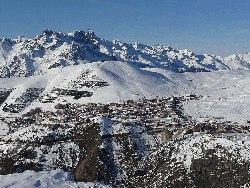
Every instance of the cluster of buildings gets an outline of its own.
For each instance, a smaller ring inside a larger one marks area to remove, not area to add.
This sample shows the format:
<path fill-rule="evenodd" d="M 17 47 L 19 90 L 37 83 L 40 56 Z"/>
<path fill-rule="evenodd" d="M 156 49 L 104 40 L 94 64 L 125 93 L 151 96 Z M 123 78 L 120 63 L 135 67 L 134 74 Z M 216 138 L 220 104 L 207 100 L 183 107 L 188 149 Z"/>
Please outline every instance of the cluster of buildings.
<path fill-rule="evenodd" d="M 249 132 L 249 126 L 239 126 L 238 124 L 230 122 L 206 121 L 201 123 L 184 114 L 182 108 L 181 108 L 184 101 L 193 100 L 197 100 L 200 98 L 194 94 L 189 96 L 150 99 L 132 100 L 128 100 L 122 103 L 115 103 L 103 104 L 99 103 L 77 104 L 73 103 L 57 104 L 52 111 L 43 111 L 39 108 L 34 109 L 21 117 L 13 119 L 11 122 L 12 127 L 28 126 L 33 123 L 43 125 L 54 127 L 54 126 L 67 128 L 68 126 L 73 127 L 77 125 L 86 125 L 93 123 L 96 117 L 105 117 L 117 123 L 118 122 L 125 126 L 137 125 L 157 129 L 181 130 L 181 132 L 193 133 L 194 132 L 219 133 L 228 132 Z"/>
<path fill-rule="evenodd" d="M 189 121 L 187 117 L 186 119 L 179 108 L 180 100 L 188 100 L 184 98 L 171 97 L 166 99 L 162 98 L 154 99 L 147 99 L 132 101 L 134 100 L 129 100 L 123 103 L 98 104 L 94 103 L 82 104 L 75 104 L 71 103 L 61 104 L 57 104 L 54 111 L 48 111 L 46 112 L 35 110 L 29 112 L 24 116 L 34 119 L 38 122 L 42 122 L 47 119 L 50 123 L 57 124 L 71 123 L 76 124 L 88 123 L 92 118 L 97 117 L 105 117 L 112 120 L 116 122 L 118 121 L 122 122 L 124 126 L 132 124 L 154 127 L 163 126 L 168 127 L 177 126 Z"/>

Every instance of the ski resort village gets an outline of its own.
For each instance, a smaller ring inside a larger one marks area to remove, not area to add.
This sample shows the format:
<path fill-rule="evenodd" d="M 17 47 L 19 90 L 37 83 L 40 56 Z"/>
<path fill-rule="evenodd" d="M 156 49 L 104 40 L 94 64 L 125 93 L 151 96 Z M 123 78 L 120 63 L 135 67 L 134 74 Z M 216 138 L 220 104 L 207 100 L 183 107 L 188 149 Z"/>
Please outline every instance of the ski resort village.
<path fill-rule="evenodd" d="M 189 50 L 179 50 L 161 45 L 149 46 L 137 42 L 129 44 L 116 40 L 111 41 L 100 38 L 91 30 L 68 33 L 46 30 L 30 40 L 20 35 L 15 39 L 0 39 L 0 187 L 158 187 L 209 187 L 250 187 L 250 53 L 246 52 L 225 57 L 204 54 L 200 56 Z"/>

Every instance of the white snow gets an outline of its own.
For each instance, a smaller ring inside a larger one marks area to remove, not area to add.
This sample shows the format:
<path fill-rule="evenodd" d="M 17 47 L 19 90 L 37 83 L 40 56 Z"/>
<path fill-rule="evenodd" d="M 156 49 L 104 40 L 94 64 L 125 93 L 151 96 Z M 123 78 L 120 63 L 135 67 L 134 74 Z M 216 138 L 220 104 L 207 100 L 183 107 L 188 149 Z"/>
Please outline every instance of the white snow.
<path fill-rule="evenodd" d="M 172 157 L 170 158 L 175 159 L 179 162 L 183 162 L 185 167 L 189 172 L 190 170 L 191 164 L 193 159 L 199 159 L 203 158 L 204 154 L 204 150 L 212 149 L 216 148 L 216 153 L 215 153 L 218 157 L 223 158 L 228 157 L 228 155 L 223 151 L 226 151 L 231 154 L 231 156 L 230 160 L 238 159 L 237 160 L 238 162 L 243 161 L 249 161 L 250 159 L 250 153 L 249 142 L 242 142 L 242 139 L 247 139 L 243 137 L 247 137 L 249 141 L 249 135 L 242 134 L 237 136 L 237 141 L 234 136 L 229 137 L 223 136 L 215 136 L 207 134 L 198 134 L 191 136 L 183 140 L 180 140 L 173 145 L 175 148 L 177 152 L 173 152 Z M 218 149 L 221 148 L 223 149 Z"/>
<path fill-rule="evenodd" d="M 7 135 L 8 131 L 9 133 L 9 128 L 8 124 L 2 121 L 0 121 L 0 137 Z"/>
<path fill-rule="evenodd" d="M 221 121 L 229 121 L 236 122 L 240 124 L 247 125 L 247 120 L 250 120 L 249 106 L 250 104 L 250 92 L 249 88 L 250 84 L 249 71 L 227 71 L 223 72 L 204 73 L 202 74 L 198 73 L 194 75 L 188 74 L 193 81 L 193 84 L 197 86 L 192 92 L 203 96 L 203 98 L 199 100 L 191 101 L 187 104 L 184 107 L 186 113 L 194 117 L 198 120 L 208 120 L 222 118 Z"/>
<path fill-rule="evenodd" d="M 61 187 L 70 188 L 78 188 L 103 187 L 112 187 L 107 185 L 106 185 L 96 182 L 75 182 L 73 176 L 68 172 L 66 172 L 60 169 L 56 169 L 58 170 L 44 171 L 38 172 L 30 171 L 26 171 L 22 173 L 18 173 L 5 175 L 0 175 L 0 187 L 5 188 L 9 187 L 14 188 L 29 188 L 33 187 L 46 188 L 63 188 Z"/>

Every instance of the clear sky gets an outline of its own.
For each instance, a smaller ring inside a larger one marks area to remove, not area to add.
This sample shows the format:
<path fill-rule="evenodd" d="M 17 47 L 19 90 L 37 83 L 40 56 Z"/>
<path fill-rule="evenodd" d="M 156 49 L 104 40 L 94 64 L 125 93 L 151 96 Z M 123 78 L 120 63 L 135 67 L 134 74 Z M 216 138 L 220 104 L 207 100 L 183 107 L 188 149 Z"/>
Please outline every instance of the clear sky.
<path fill-rule="evenodd" d="M 136 41 L 141 43 L 150 45 L 161 44 L 178 49 L 188 49 L 193 51 L 197 54 L 212 54 L 219 55 L 224 57 L 234 53 L 238 54 L 246 51 L 250 51 L 250 0 L 159 0 L 155 1 L 149 0 L 48 0 L 0 0 L 0 38 L 15 38 L 20 35 L 24 35 L 27 38 L 32 38 L 41 33 L 46 29 L 51 29 L 55 31 L 67 33 L 77 30 L 85 30 L 89 29 L 93 30 L 98 37 L 110 40 L 118 39 L 126 43 L 132 43 Z"/>

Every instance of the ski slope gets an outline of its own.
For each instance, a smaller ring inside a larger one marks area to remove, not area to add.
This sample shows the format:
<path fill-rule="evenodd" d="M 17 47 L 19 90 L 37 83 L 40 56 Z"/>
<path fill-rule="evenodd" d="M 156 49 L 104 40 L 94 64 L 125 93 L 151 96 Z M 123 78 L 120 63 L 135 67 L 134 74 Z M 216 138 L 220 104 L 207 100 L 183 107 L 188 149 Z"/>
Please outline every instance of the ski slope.
<path fill-rule="evenodd" d="M 192 116 L 198 120 L 203 120 L 207 119 L 220 118 L 224 121 L 232 121 L 244 124 L 250 119 L 248 107 L 250 102 L 249 97 L 249 86 L 250 82 L 249 75 L 249 71 L 238 70 L 236 71 L 223 71 L 199 73 L 175 73 L 168 70 L 157 68 L 140 68 L 129 62 L 112 61 L 96 62 L 59 68 L 51 70 L 46 74 L 37 76 L 17 78 L 4 78 L 0 79 L 1 88 L 15 88 L 10 94 L 2 106 L 9 103 L 14 103 L 16 99 L 22 95 L 28 88 L 45 88 L 40 95 L 40 97 L 51 94 L 53 88 L 76 89 L 94 93 L 89 97 L 83 97 L 76 99 L 70 96 L 58 96 L 53 103 L 42 103 L 37 99 L 31 102 L 20 113 L 24 113 L 36 107 L 40 107 L 44 110 L 50 110 L 58 103 L 76 103 L 85 104 L 90 102 L 95 103 L 101 103 L 120 102 L 131 99 L 133 100 L 145 98 L 165 97 L 174 96 L 180 96 L 194 94 L 204 96 L 198 100 L 190 101 L 184 105 L 184 109 L 187 114 Z M 77 84 L 72 84 L 78 81 L 83 72 L 89 70 L 89 75 L 82 79 L 86 81 L 104 81 L 108 83 L 108 86 L 102 87 L 85 87 L 77 88 Z M 1 115 L 11 115 L 1 110 Z"/>

